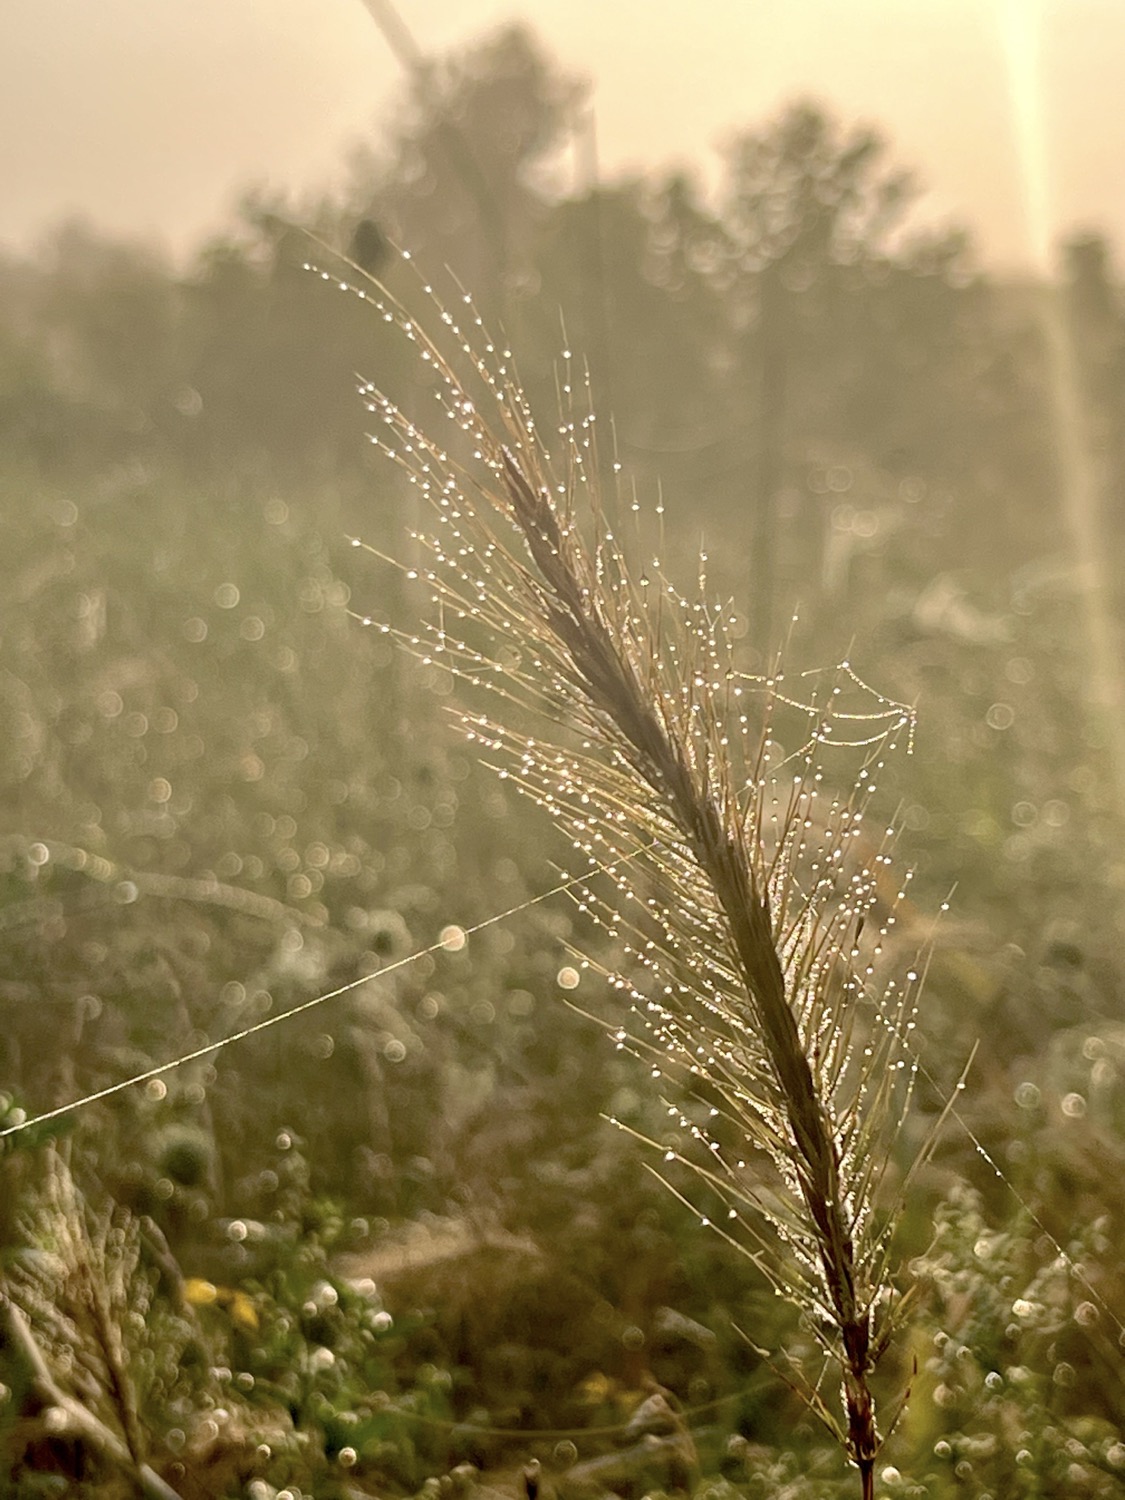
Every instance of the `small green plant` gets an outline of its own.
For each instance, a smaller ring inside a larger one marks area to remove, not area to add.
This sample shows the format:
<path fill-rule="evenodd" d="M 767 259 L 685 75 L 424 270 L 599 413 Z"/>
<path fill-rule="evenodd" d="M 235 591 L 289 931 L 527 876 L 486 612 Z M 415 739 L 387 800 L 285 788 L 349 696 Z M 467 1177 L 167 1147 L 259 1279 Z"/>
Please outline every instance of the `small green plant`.
<path fill-rule="evenodd" d="M 468 741 L 552 817 L 585 865 L 573 886 L 580 910 L 607 934 L 611 956 L 601 971 L 622 1004 L 599 1017 L 621 1045 L 647 1060 L 655 1084 L 675 1084 L 666 1104 L 676 1138 L 651 1144 L 694 1171 L 705 1204 L 695 1212 L 749 1257 L 800 1311 L 819 1352 L 811 1368 L 790 1360 L 783 1373 L 846 1450 L 870 1499 L 881 1442 L 871 1376 L 911 1306 L 912 1290 L 901 1288 L 891 1241 L 897 1212 L 926 1148 L 901 1172 L 891 1164 L 918 1065 L 912 1041 L 921 974 L 886 966 L 902 889 L 885 832 L 868 833 L 869 800 L 887 755 L 913 731 L 912 711 L 868 690 L 847 661 L 831 674 L 820 698 L 793 691 L 780 665 L 763 677 L 741 667 L 731 605 L 710 597 L 702 563 L 698 591 L 685 597 L 650 550 L 635 562 L 619 544 L 611 510 L 628 522 L 640 507 L 619 489 L 604 496 L 593 414 L 576 410 L 574 362 L 564 354 L 561 418 L 550 451 L 502 350 L 465 297 L 461 320 L 434 300 L 453 349 L 448 356 L 385 289 L 372 282 L 358 290 L 417 347 L 451 427 L 449 443 L 438 440 L 371 383 L 360 388 L 378 427 L 372 439 L 430 503 L 437 521 L 409 575 L 426 584 L 434 611 L 423 633 L 407 632 L 409 647 L 489 698 L 458 715 Z M 841 791 L 824 768 L 831 746 L 859 760 Z M 559 973 L 564 991 L 577 987 L 586 958 Z"/>
<path fill-rule="evenodd" d="M 318 1231 L 307 1223 L 308 1195 L 292 1191 L 287 1209 L 302 1216 L 301 1232 L 280 1238 L 261 1277 L 227 1285 L 182 1275 L 156 1225 L 117 1206 L 91 1207 L 58 1152 L 49 1153 L 42 1182 L 21 1219 L 23 1241 L 0 1288 L 0 1331 L 3 1335 L 0 1423 L 5 1423 L 10 1482 L 35 1493 L 62 1493 L 69 1474 L 89 1470 L 94 1482 L 112 1487 L 121 1479 L 152 1500 L 173 1500 L 182 1493 L 241 1494 L 243 1483 L 312 1485 L 327 1497 L 346 1492 L 349 1478 L 409 1490 L 445 1461 L 449 1411 L 444 1371 L 409 1358 L 411 1319 L 393 1320 L 372 1281 L 351 1281 L 335 1273 L 330 1262 L 331 1226 Z M 237 1220 L 228 1225 L 234 1245 L 260 1226 Z"/>
<path fill-rule="evenodd" d="M 921 1358 L 927 1399 L 918 1403 L 906 1422 L 902 1443 L 916 1454 L 916 1474 L 930 1473 L 934 1488 L 950 1487 L 977 1500 L 1070 1493 L 1095 1496 L 1119 1494 L 1125 1479 L 1125 1445 L 1113 1420 L 1118 1359 L 1103 1307 L 1089 1299 L 1097 1293 L 1075 1272 L 1104 1258 L 1109 1248 L 1103 1223 L 1082 1224 L 1066 1248 L 1037 1245 L 1042 1230 L 1022 1214 L 999 1230 L 986 1219 L 978 1193 L 960 1184 L 936 1210 L 934 1243 L 915 1269 L 931 1286 L 928 1345 Z"/>

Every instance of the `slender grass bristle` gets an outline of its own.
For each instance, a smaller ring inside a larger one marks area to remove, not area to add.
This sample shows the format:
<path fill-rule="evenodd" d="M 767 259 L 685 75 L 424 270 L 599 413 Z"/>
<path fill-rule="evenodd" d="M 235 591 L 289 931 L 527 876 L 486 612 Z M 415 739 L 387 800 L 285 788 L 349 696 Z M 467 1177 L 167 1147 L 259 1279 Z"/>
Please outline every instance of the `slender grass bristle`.
<path fill-rule="evenodd" d="M 658 1161 L 690 1165 L 710 1206 L 704 1218 L 802 1310 L 843 1390 L 837 1406 L 820 1376 L 788 1375 L 857 1465 L 868 1496 L 880 1443 L 870 1376 L 908 1305 L 892 1263 L 891 1231 L 911 1174 L 890 1165 L 919 1067 L 914 1044 L 921 964 L 897 974 L 888 958 L 909 876 L 895 865 L 892 829 L 871 830 L 873 794 L 889 754 L 912 744 L 914 711 L 869 689 L 850 663 L 791 680 L 780 658 L 767 674 L 748 670 L 729 601 L 713 598 L 703 559 L 694 593 L 680 592 L 639 531 L 635 557 L 618 539 L 610 514 L 637 515 L 616 463 L 602 462 L 593 411 L 579 408 L 569 350 L 560 380 L 561 411 L 550 450 L 515 376 L 512 357 L 463 296 L 456 316 L 423 284 L 441 339 L 435 339 L 378 283 L 365 281 L 358 293 L 417 347 L 452 429 L 442 443 L 367 380 L 359 390 L 377 424 L 370 437 L 429 503 L 435 520 L 410 571 L 430 594 L 429 624 L 401 634 L 412 651 L 444 666 L 470 690 L 456 722 L 476 750 L 552 818 L 586 868 L 574 899 L 607 939 L 601 960 L 578 957 L 621 997 L 621 1010 L 598 1018 L 620 1046 L 643 1058 L 660 1088 L 678 1144 L 649 1140 Z"/>

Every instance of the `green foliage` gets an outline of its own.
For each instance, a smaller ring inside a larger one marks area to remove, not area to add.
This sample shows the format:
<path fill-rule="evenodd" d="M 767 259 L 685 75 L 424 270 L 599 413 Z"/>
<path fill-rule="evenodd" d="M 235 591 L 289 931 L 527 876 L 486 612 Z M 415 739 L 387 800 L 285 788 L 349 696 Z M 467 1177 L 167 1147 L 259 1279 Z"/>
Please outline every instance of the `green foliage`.
<path fill-rule="evenodd" d="M 1000 1231 L 989 1226 L 976 1193 L 960 1187 L 937 1212 L 935 1242 L 919 1268 L 933 1283 L 936 1323 L 915 1399 L 905 1422 L 901 1443 L 919 1445 L 907 1472 L 924 1479 L 929 1494 L 956 1485 L 958 1493 L 973 1495 L 1117 1494 L 1125 1478 L 1120 1405 L 1112 1394 L 1121 1360 L 1099 1295 L 1075 1269 L 1094 1267 L 1108 1251 L 1105 1221 L 1080 1224 L 1063 1248 L 1043 1243 L 1042 1227 L 1019 1215 Z"/>

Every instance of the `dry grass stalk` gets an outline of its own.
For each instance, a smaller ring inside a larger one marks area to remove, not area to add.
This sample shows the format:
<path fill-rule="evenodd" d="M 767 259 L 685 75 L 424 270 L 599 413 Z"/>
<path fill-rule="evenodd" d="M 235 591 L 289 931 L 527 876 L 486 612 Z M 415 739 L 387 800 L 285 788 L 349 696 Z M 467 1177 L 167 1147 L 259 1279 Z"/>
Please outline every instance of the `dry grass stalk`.
<path fill-rule="evenodd" d="M 669 1100 L 668 1111 L 702 1149 L 702 1161 L 673 1147 L 664 1159 L 688 1160 L 723 1207 L 720 1233 L 754 1259 L 803 1313 L 843 1384 L 839 1416 L 822 1392 L 823 1378 L 792 1377 L 858 1467 L 868 1497 L 880 1442 L 870 1377 L 904 1307 L 891 1279 L 889 1238 L 896 1202 L 876 1204 L 917 1067 L 910 1044 L 920 976 L 878 981 L 878 958 L 895 913 L 874 914 L 892 862 L 885 840 L 867 841 L 863 813 L 885 755 L 913 726 L 911 711 L 867 690 L 846 662 L 831 676 L 823 707 L 792 697 L 780 670 L 764 682 L 739 672 L 729 606 L 709 603 L 702 571 L 698 597 L 684 599 L 654 560 L 640 571 L 628 565 L 603 508 L 593 414 L 575 415 L 571 356 L 566 356 L 554 463 L 511 368 L 465 297 L 460 320 L 432 299 L 453 347 L 448 358 L 381 285 L 358 283 L 358 293 L 416 344 L 456 434 L 448 446 L 436 441 L 370 383 L 360 390 L 381 428 L 371 437 L 433 505 L 437 523 L 415 575 L 429 588 L 436 611 L 431 626 L 407 641 L 425 660 L 492 694 L 495 712 L 459 714 L 467 736 L 555 819 L 592 870 L 580 905 L 615 938 L 622 961 L 608 976 L 631 1004 L 617 1041 L 649 1059 L 655 1077 L 676 1077 L 704 1110 Z M 831 745 L 849 745 L 860 762 L 851 790 L 833 793 L 821 766 Z M 800 725 L 799 750 L 786 756 L 777 739 L 784 718 Z M 539 716 L 534 735 L 519 729 L 529 708 Z"/>
<path fill-rule="evenodd" d="M 93 1215 L 60 1156 L 53 1150 L 47 1157 L 47 1171 L 35 1214 L 26 1224 L 29 1252 L 15 1261 L 0 1289 L 0 1323 L 14 1352 L 25 1363 L 36 1398 L 46 1406 L 52 1434 L 78 1436 L 109 1461 L 131 1475 L 140 1493 L 154 1500 L 177 1500 L 176 1493 L 150 1466 L 120 1326 L 138 1285 L 139 1236 L 132 1220 Z"/>

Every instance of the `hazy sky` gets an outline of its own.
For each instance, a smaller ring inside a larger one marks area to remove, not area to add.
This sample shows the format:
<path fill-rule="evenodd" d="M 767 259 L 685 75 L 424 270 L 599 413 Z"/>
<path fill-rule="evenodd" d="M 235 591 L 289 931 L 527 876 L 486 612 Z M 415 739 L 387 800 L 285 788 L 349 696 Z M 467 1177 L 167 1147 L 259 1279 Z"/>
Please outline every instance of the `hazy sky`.
<path fill-rule="evenodd" d="M 424 49 L 447 51 L 514 17 L 528 21 L 560 62 L 592 83 L 603 174 L 676 160 L 714 164 L 716 148 L 739 126 L 764 121 L 789 97 L 815 94 L 846 118 L 878 123 L 892 137 L 897 161 L 914 168 L 929 187 L 932 211 L 973 224 L 987 259 L 1012 266 L 1041 257 L 1043 239 L 1076 226 L 1102 226 L 1125 248 L 1125 0 L 708 0 L 707 5 L 651 0 L 398 0 L 399 11 Z M 0 0 L 0 240 L 23 244 L 75 211 L 114 231 L 155 234 L 180 251 L 229 219 L 240 189 L 252 184 L 304 191 L 338 177 L 347 146 L 393 116 L 402 74 L 362 0 Z"/>

